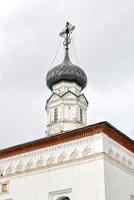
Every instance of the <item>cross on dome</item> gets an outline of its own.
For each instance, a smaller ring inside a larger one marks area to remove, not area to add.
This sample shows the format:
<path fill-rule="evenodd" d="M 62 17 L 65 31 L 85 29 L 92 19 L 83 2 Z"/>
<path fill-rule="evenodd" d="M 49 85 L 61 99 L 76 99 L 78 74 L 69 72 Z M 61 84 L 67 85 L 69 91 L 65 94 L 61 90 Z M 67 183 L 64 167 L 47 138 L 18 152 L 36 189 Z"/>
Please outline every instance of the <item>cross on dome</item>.
<path fill-rule="evenodd" d="M 68 22 L 67 21 L 65 28 L 61 31 L 59 35 L 62 37 L 64 37 L 64 41 L 63 44 L 65 47 L 65 49 L 68 49 L 68 46 L 71 42 L 71 34 L 75 28 L 75 26 L 71 24 Z"/>
<path fill-rule="evenodd" d="M 72 63 L 69 57 L 69 50 L 68 45 L 70 44 L 71 40 L 71 34 L 75 28 L 76 27 L 72 25 L 68 22 L 67 21 L 65 28 L 61 31 L 59 35 L 62 37 L 64 37 L 64 41 L 63 44 L 65 47 L 65 55 L 64 59 L 62 63 L 56 66 L 50 70 L 48 72 L 46 77 L 46 81 L 47 85 L 50 90 L 53 90 L 53 85 L 54 85 L 62 81 L 71 82 L 76 83 L 79 87 L 80 85 L 81 90 L 85 88 L 87 84 L 87 77 L 83 69 L 76 65 Z"/>

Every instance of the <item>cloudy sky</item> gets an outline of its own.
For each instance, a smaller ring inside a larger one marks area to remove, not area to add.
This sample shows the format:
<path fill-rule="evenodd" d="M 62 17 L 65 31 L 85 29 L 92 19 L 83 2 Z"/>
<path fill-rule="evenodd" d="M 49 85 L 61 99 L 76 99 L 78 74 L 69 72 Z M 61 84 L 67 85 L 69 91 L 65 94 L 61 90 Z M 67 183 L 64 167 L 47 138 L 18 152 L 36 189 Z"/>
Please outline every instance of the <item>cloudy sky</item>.
<path fill-rule="evenodd" d="M 76 26 L 73 36 L 78 59 L 80 66 L 86 71 L 88 78 L 88 87 L 83 91 L 89 101 L 88 118 L 88 124 L 94 123 L 106 120 L 126 134 L 130 137 L 134 139 L 134 28 L 133 24 L 134 20 L 134 0 L 128 0 L 72 0 L 1 0 L 0 3 L 0 148 L 4 148 L 10 146 L 30 141 L 45 136 L 46 124 L 45 102 L 51 93 L 47 87 L 45 77 L 53 59 L 60 41 L 59 33 L 64 27 L 66 21 L 69 21 Z M 62 46 L 53 66 L 62 61 L 64 52 Z M 76 63 L 75 52 L 74 54 L 73 45 L 70 45 L 70 56 L 73 62 Z"/>

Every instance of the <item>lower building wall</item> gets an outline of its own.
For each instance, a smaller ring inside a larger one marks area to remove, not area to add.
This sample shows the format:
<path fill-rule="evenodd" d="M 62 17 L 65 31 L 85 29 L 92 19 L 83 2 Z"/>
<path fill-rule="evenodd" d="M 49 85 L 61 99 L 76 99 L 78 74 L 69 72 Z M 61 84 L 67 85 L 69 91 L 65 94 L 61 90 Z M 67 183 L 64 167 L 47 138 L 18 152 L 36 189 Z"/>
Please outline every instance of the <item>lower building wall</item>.
<path fill-rule="evenodd" d="M 5 200 L 9 199 L 18 200 L 55 200 L 61 196 L 68 196 L 72 200 L 105 200 L 105 196 L 104 175 L 104 163 L 103 158 L 97 158 L 97 160 L 89 161 L 83 161 L 79 163 L 63 166 L 53 169 L 49 169 L 45 171 L 39 171 L 35 173 L 31 174 L 17 176 L 9 179 L 9 194 L 0 196 L 0 199 Z"/>
<path fill-rule="evenodd" d="M 105 177 L 106 195 L 106 200 L 131 200 L 131 195 L 134 195 L 134 173 L 129 170 L 125 167 L 124 167 L 113 161 L 109 159 L 105 159 L 104 172 L 105 170 Z"/>

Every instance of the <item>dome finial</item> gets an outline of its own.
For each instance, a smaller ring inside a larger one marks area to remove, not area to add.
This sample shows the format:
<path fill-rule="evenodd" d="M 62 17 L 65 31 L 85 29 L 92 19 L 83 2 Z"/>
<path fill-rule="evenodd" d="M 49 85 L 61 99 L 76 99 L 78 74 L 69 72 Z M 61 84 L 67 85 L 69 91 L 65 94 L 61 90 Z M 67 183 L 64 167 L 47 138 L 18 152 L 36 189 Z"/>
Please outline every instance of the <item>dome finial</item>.
<path fill-rule="evenodd" d="M 67 21 L 65 28 L 61 31 L 59 35 L 62 37 L 64 37 L 64 40 L 63 45 L 64 45 L 66 50 L 68 50 L 68 46 L 71 42 L 71 38 L 70 35 L 73 31 L 75 28 L 76 27 L 72 25 L 68 22 Z"/>

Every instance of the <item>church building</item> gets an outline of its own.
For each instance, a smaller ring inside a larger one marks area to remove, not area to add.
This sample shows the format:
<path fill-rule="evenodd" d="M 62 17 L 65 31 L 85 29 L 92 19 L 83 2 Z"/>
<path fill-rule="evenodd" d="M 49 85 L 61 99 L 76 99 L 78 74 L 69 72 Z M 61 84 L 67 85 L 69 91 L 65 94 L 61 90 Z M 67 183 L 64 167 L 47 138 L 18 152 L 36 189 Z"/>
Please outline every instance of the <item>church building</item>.
<path fill-rule="evenodd" d="M 31 141 L 26 143 L 0 150 L 0 200 L 86 200 L 134 200 L 134 141 L 109 123 L 105 121 L 94 124 L 87 125 L 87 115 L 88 101 L 82 91 L 87 85 L 87 77 L 83 69 L 71 62 L 69 55 L 69 45 L 71 41 L 71 35 L 75 27 L 67 22 L 65 27 L 59 35 L 64 38 L 65 55 L 62 63 L 49 70 L 46 76 L 46 83 L 52 94 L 48 99 L 45 107 L 47 115 L 47 125 L 45 137 L 37 140 Z"/>

